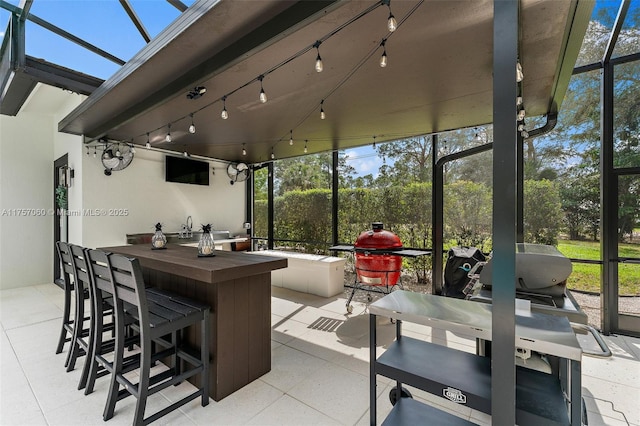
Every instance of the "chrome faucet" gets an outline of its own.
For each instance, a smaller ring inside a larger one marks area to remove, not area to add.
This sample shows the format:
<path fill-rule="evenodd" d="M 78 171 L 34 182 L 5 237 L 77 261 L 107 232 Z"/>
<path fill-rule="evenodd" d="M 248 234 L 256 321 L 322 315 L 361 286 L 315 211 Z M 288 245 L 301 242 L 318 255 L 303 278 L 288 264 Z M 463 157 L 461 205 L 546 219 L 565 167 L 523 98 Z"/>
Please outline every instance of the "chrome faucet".
<path fill-rule="evenodd" d="M 181 230 L 179 233 L 179 238 L 191 238 L 192 236 L 192 217 L 188 215 L 186 222 L 186 224 L 182 224 L 181 226 Z"/>

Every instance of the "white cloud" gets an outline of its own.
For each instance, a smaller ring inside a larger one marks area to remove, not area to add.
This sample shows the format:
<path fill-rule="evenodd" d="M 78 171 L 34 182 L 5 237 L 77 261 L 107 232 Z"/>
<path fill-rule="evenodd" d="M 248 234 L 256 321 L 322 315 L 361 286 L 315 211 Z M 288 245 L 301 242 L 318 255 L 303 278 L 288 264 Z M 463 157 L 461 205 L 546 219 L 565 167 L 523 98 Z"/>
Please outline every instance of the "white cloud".
<path fill-rule="evenodd" d="M 347 150 L 345 153 L 347 157 L 347 161 L 356 171 L 356 176 L 361 176 L 369 174 L 377 175 L 379 169 L 382 164 L 382 159 L 378 157 L 375 153 L 371 154 L 365 154 L 360 150 Z"/>

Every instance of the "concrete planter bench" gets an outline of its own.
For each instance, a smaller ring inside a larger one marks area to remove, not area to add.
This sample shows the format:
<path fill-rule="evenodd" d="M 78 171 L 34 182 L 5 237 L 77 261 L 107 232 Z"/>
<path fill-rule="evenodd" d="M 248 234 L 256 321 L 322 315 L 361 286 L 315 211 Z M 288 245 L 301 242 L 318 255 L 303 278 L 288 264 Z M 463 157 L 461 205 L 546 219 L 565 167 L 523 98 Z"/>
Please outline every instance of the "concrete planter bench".
<path fill-rule="evenodd" d="M 272 250 L 250 252 L 254 254 L 288 258 L 288 268 L 271 271 L 271 282 L 272 286 L 282 287 L 301 292 L 313 294 L 324 297 L 331 297 L 344 292 L 344 267 L 347 259 L 337 257 Z"/>

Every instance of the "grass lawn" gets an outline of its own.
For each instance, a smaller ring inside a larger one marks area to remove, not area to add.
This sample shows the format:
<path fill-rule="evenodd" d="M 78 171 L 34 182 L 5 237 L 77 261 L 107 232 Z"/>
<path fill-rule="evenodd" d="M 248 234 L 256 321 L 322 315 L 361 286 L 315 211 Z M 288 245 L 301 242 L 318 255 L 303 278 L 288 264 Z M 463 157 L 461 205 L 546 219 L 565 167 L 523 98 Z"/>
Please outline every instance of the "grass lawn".
<path fill-rule="evenodd" d="M 573 272 L 568 281 L 568 288 L 599 293 L 600 291 L 600 265 L 593 265 L 573 263 Z M 591 241 L 560 240 L 558 246 L 559 251 L 569 258 L 581 259 L 600 260 L 600 243 Z M 619 295 L 640 295 L 640 264 L 619 264 Z M 640 258 L 640 244 L 631 244 L 621 243 L 619 246 L 619 256 L 623 257 Z"/>

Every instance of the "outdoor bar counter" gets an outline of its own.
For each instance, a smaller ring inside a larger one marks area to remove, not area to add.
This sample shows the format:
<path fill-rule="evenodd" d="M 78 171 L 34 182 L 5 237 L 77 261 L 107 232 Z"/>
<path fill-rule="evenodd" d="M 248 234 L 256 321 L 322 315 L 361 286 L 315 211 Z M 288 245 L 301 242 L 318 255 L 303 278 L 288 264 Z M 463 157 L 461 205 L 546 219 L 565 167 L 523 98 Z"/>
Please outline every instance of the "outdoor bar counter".
<path fill-rule="evenodd" d="M 145 285 L 157 287 L 208 303 L 211 307 L 210 346 L 210 397 L 218 401 L 271 370 L 271 271 L 288 267 L 286 258 L 255 256 L 240 252 L 215 251 L 215 257 L 197 257 L 197 248 L 168 244 L 166 249 L 153 251 L 149 245 L 136 245 L 101 248 L 105 251 L 138 258 L 143 270 Z M 195 340 L 200 330 L 192 329 L 187 337 L 191 341 Z"/>

